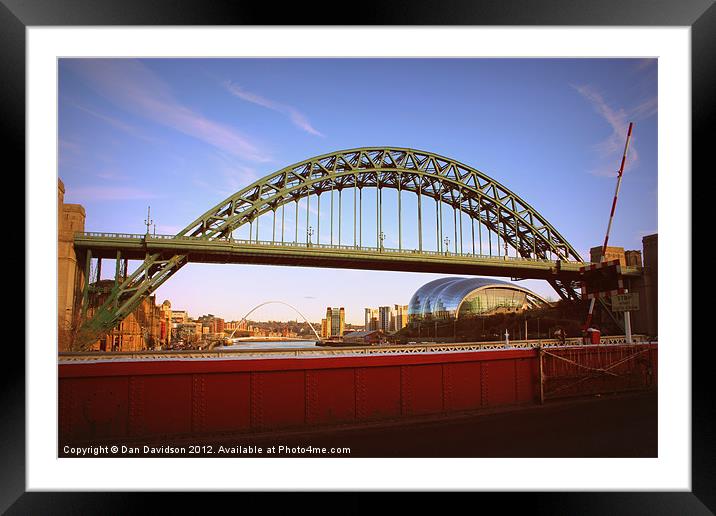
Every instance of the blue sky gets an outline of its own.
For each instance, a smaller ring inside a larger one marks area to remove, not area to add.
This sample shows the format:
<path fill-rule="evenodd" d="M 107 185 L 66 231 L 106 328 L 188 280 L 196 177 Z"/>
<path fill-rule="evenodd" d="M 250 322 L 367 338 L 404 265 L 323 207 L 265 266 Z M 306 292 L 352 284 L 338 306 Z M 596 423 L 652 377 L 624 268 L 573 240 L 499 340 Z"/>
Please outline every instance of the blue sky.
<path fill-rule="evenodd" d="M 175 234 L 216 203 L 265 175 L 309 157 L 341 149 L 368 146 L 408 147 L 435 152 L 479 169 L 511 189 L 544 215 L 586 259 L 589 248 L 602 243 L 629 120 L 635 124 L 610 244 L 640 250 L 642 236 L 657 232 L 657 63 L 655 59 L 159 59 L 129 60 L 61 59 L 59 66 L 59 175 L 66 187 L 66 202 L 81 203 L 87 211 L 87 231 L 143 232 L 148 204 L 159 234 Z M 363 307 L 405 303 L 419 286 L 439 275 L 259 266 L 188 264 L 157 291 L 158 300 L 170 299 L 175 309 L 187 309 L 193 317 L 209 313 L 236 320 L 262 301 L 281 300 L 295 305 L 314 322 L 325 316 L 325 306 L 345 306 L 348 322 L 363 323 Z M 258 319 L 293 319 L 297 316 L 283 305 L 268 305 L 253 314 Z M 557 297 L 546 282 L 525 281 L 521 284 L 545 296 Z M 389 216 L 386 221 L 386 246 L 392 246 L 395 235 Z M 328 238 L 323 225 L 321 240 Z"/>

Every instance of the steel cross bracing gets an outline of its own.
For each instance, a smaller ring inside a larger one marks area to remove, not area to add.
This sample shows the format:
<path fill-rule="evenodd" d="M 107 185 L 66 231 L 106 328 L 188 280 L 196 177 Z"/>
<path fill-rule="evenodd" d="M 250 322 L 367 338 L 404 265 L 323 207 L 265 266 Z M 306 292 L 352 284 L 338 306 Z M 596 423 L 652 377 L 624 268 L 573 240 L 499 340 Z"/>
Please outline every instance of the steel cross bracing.
<path fill-rule="evenodd" d="M 276 210 L 281 209 L 281 242 L 284 243 L 285 206 L 294 202 L 297 215 L 299 201 L 305 198 L 317 197 L 320 211 L 320 195 L 331 195 L 331 242 L 334 235 L 334 191 L 338 196 L 338 236 L 340 245 L 343 210 L 341 206 L 343 189 L 358 189 L 360 200 L 359 221 L 353 220 L 353 246 L 363 248 L 363 189 L 376 189 L 376 252 L 383 251 L 383 221 L 382 190 L 388 188 L 398 191 L 398 216 L 399 250 L 403 250 L 404 216 L 399 200 L 407 191 L 418 195 L 417 225 L 419 232 L 418 252 L 424 252 L 422 196 L 435 200 L 437 244 L 442 249 L 443 204 L 452 209 L 455 220 L 460 213 L 459 247 L 463 249 L 463 216 L 471 219 L 472 255 L 482 254 L 483 229 L 487 232 L 491 256 L 493 248 L 492 234 L 497 238 L 496 254 L 506 259 L 509 246 L 517 258 L 555 261 L 558 268 L 561 263 L 583 262 L 578 253 L 550 223 L 521 198 L 501 184 L 478 170 L 451 159 L 432 153 L 404 148 L 357 148 L 318 156 L 284 168 L 253 183 L 210 209 L 177 234 L 175 238 L 201 239 L 208 242 L 230 240 L 237 229 L 249 225 L 249 241 L 260 242 L 259 217 L 267 214 L 273 221 L 272 241 L 276 240 Z M 171 256 L 147 251 L 144 261 L 132 275 L 115 280 L 115 286 L 107 298 L 81 326 L 80 348 L 111 329 L 136 308 L 143 298 L 155 290 L 188 261 L 188 255 L 183 253 Z M 549 282 L 563 299 L 579 299 L 577 280 L 563 280 L 557 273 Z M 474 224 L 477 223 L 480 252 L 476 253 Z M 309 216 L 307 208 L 306 242 L 310 243 Z M 299 242 L 297 216 L 294 240 Z M 456 225 L 454 247 L 457 255 L 458 241 Z M 411 218 L 410 223 L 414 228 L 416 220 Z M 317 240 L 321 239 L 319 224 Z"/>

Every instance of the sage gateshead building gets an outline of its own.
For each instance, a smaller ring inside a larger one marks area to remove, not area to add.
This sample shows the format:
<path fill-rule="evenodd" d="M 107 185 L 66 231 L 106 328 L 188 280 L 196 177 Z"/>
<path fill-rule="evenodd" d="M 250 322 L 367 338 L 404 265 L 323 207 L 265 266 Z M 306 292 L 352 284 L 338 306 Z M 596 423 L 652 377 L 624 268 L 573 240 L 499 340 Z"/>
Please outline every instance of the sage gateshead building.
<path fill-rule="evenodd" d="M 490 278 L 468 277 L 446 277 L 429 282 L 418 289 L 409 302 L 408 315 L 410 323 L 428 320 L 460 318 L 472 316 L 485 316 L 498 313 L 517 312 L 529 309 L 543 307 L 549 304 L 546 300 L 529 290 L 511 283 Z"/>

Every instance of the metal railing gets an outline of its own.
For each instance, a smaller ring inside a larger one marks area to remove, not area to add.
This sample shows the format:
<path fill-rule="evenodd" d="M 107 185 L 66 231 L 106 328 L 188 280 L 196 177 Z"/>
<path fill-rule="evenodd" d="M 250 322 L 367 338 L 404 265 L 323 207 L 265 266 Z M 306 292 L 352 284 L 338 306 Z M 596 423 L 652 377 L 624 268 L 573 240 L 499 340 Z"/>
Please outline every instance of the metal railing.
<path fill-rule="evenodd" d="M 125 233 L 118 233 L 96 232 L 75 232 L 75 238 L 82 237 L 96 237 L 103 238 L 126 239 L 142 239 L 146 236 L 141 234 Z"/>
<path fill-rule="evenodd" d="M 444 344 L 434 343 L 384 345 L 376 346 L 281 348 L 251 349 L 215 349 L 207 351 L 197 350 L 140 351 L 122 352 L 67 352 L 59 354 L 59 362 L 72 362 L 130 360 L 224 359 L 307 358 L 333 357 L 362 355 L 404 355 L 458 352 L 475 352 L 499 350 L 525 350 L 541 348 L 564 348 L 585 346 L 580 338 L 569 338 L 563 343 L 555 339 L 511 341 L 506 345 L 504 341 L 487 342 L 448 343 Z M 627 345 L 625 335 L 602 337 L 601 345 L 589 345 L 589 347 L 620 346 Z M 651 342 L 645 335 L 633 335 L 631 344 L 647 344 Z"/>

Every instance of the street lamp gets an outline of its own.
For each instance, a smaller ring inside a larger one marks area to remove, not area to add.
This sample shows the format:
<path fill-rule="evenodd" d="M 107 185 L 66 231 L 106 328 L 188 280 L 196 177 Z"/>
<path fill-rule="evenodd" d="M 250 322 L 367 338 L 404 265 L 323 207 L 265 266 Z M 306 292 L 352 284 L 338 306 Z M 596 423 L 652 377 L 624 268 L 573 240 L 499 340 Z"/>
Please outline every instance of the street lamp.
<path fill-rule="evenodd" d="M 311 244 L 311 236 L 312 236 L 314 232 L 312 226 L 309 226 L 307 229 L 307 244 L 310 248 Z"/>
<path fill-rule="evenodd" d="M 144 222 L 146 226 L 146 234 L 149 235 L 150 233 L 150 227 L 153 223 L 153 220 L 151 220 L 150 215 L 150 206 L 148 206 L 147 218 Z"/>

